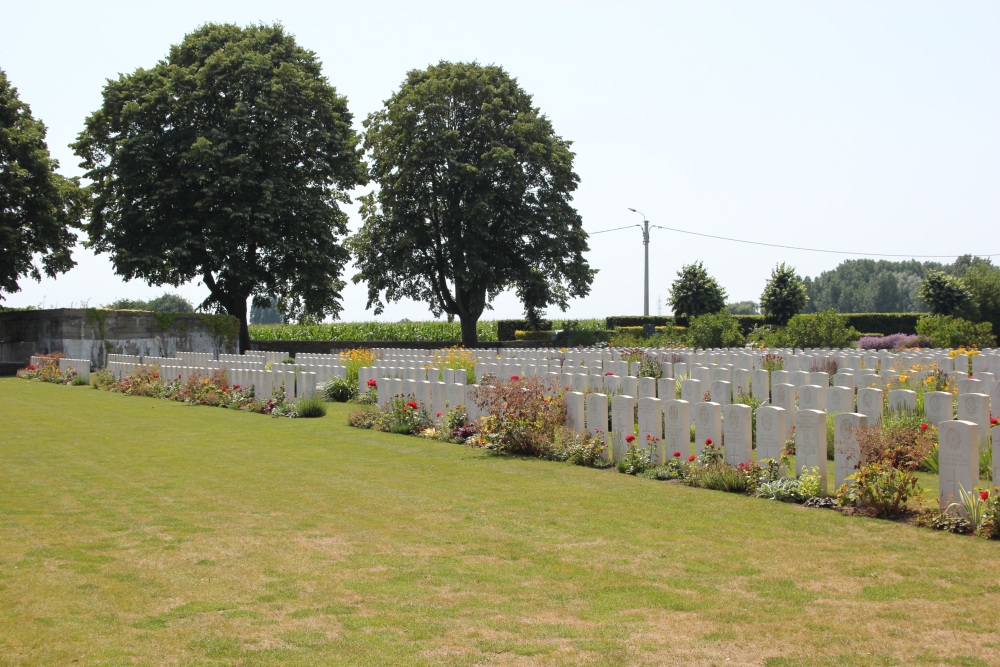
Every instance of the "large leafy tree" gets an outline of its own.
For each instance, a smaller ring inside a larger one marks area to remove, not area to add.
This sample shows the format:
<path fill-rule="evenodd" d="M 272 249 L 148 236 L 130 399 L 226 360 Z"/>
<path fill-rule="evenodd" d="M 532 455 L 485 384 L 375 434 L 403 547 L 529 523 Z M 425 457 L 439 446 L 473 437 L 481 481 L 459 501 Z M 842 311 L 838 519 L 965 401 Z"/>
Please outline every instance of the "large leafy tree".
<path fill-rule="evenodd" d="M 929 271 L 920 288 L 920 297 L 928 306 L 933 314 L 956 316 L 974 320 L 975 310 L 975 305 L 970 291 L 960 278 L 938 271 Z"/>
<path fill-rule="evenodd" d="M 678 274 L 678 278 L 671 284 L 669 302 L 676 316 L 695 317 L 701 315 L 718 312 L 724 309 L 726 296 L 725 290 L 719 285 L 715 278 L 710 276 L 700 261 L 682 267 Z"/>
<path fill-rule="evenodd" d="M 94 186 L 88 230 L 93 248 L 110 253 L 116 272 L 127 279 L 141 278 L 152 284 L 177 285 L 198 277 L 210 292 L 203 306 L 217 308 L 240 319 L 240 349 L 248 348 L 247 300 L 268 302 L 275 296 L 286 314 L 318 317 L 339 313 L 343 282 L 338 277 L 350 255 L 338 239 L 347 235 L 347 216 L 338 206 L 349 201 L 345 191 L 366 181 L 347 103 L 323 77 L 318 59 L 278 26 L 207 25 L 190 34 L 158 64 L 109 81 L 103 92 L 103 107 L 89 117 L 75 147 Z"/>
<path fill-rule="evenodd" d="M 81 191 L 75 179 L 68 179 L 56 173 L 58 162 L 50 157 L 45 139 L 46 129 L 42 122 L 33 118 L 29 105 L 20 100 L 16 89 L 10 83 L 4 71 L 0 70 L 0 251 L 0 301 L 4 294 L 19 291 L 18 280 L 26 275 L 40 281 L 42 273 L 51 277 L 69 270 L 76 264 L 70 256 L 77 239 L 71 228 L 79 227 L 83 212 Z M 35 254 L 41 254 L 41 269 L 35 262 Z"/>
<path fill-rule="evenodd" d="M 781 263 L 774 268 L 761 296 L 761 311 L 765 317 L 765 321 L 772 324 L 785 325 L 793 316 L 802 312 L 808 299 L 803 281 L 796 275 L 794 267 Z"/>
<path fill-rule="evenodd" d="M 459 316 L 464 344 L 476 343 L 476 323 L 493 298 L 505 289 L 514 288 L 530 314 L 537 315 L 550 304 L 565 308 L 570 297 L 587 295 L 595 273 L 582 256 L 588 248 L 580 217 L 570 201 L 579 179 L 572 169 L 571 144 L 555 134 L 549 120 L 532 105 L 532 98 L 499 66 L 442 62 L 425 70 L 411 71 L 399 90 L 375 113 L 366 120 L 365 149 L 371 160 L 371 175 L 380 189 L 362 198 L 363 228 L 350 240 L 360 272 L 353 279 L 368 284 L 368 307 L 380 314 L 385 302 L 408 298 L 428 303 L 432 312 Z"/>

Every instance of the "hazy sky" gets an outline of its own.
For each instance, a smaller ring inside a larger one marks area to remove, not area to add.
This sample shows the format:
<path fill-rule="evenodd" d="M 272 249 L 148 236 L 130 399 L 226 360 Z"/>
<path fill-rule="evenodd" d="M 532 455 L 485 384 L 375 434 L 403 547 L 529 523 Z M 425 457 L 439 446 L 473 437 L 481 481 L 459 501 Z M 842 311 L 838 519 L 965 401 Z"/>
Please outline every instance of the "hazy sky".
<path fill-rule="evenodd" d="M 572 141 L 581 183 L 574 200 L 590 233 L 642 222 L 628 207 L 640 210 L 656 225 L 740 239 L 820 249 L 905 255 L 1000 254 L 1000 3 L 947 1 L 857 2 L 468 2 L 15 2 L 0 0 L 0 65 L 36 117 L 48 126 L 48 146 L 67 176 L 83 173 L 68 146 L 100 103 L 105 80 L 154 64 L 187 34 L 205 22 L 282 23 L 301 45 L 317 52 L 330 83 L 346 96 L 357 125 L 399 87 L 407 72 L 443 60 L 500 64 L 522 85 L 561 136 Z M 668 289 L 681 265 L 701 260 L 727 291 L 729 300 L 757 300 L 775 263 L 785 261 L 810 276 L 833 268 L 848 255 L 775 249 L 652 229 L 650 249 L 650 313 L 669 314 Z M 588 262 L 599 271 L 589 297 L 572 302 L 568 317 L 642 314 L 643 250 L 639 228 L 591 236 Z M 148 298 L 173 290 L 115 277 L 108 258 L 77 248 L 78 268 L 51 281 L 21 280 L 22 291 L 5 297 L 5 306 L 98 306 L 120 298 Z M 350 285 L 344 293 L 344 321 L 368 319 L 365 285 Z M 391 304 L 379 319 L 429 319 L 426 304 Z M 519 317 L 523 309 L 512 295 L 503 295 L 483 318 Z M 197 304 L 208 291 L 195 282 L 176 291 Z M 361 219 L 351 207 L 351 228 L 356 231 Z"/>

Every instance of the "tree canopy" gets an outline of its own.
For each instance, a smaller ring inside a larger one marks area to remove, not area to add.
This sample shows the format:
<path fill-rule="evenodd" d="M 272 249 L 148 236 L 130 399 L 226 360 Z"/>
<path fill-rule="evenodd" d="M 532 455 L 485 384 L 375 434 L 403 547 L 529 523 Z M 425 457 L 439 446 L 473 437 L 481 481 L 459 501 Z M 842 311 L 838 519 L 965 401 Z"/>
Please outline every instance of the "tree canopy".
<path fill-rule="evenodd" d="M 43 123 L 33 117 L 29 105 L 20 100 L 16 89 L 10 83 L 4 71 L 0 69 L 0 250 L 0 300 L 8 293 L 19 292 L 18 280 L 26 275 L 40 281 L 42 273 L 51 277 L 75 267 L 70 251 L 77 241 L 72 228 L 79 227 L 83 212 L 81 192 L 76 179 L 68 179 L 56 173 L 58 162 L 51 158 L 45 139 L 46 129 Z M 34 260 L 34 255 L 41 253 L 41 270 Z"/>
<path fill-rule="evenodd" d="M 433 314 L 446 313 L 459 316 L 464 344 L 476 343 L 476 323 L 493 298 L 506 289 L 515 289 L 530 315 L 537 317 L 549 304 L 565 308 L 570 297 L 587 295 L 595 273 L 582 256 L 588 247 L 580 216 L 570 203 L 579 179 L 573 171 L 570 143 L 556 135 L 549 120 L 532 105 L 532 98 L 499 66 L 443 62 L 423 70 L 411 71 L 398 91 L 365 121 L 364 148 L 371 161 L 371 175 L 380 189 L 362 198 L 363 227 L 350 241 L 360 271 L 353 279 L 368 284 L 368 305 L 378 315 L 386 302 L 408 298 L 428 303 Z"/>
<path fill-rule="evenodd" d="M 268 302 L 275 296 L 286 314 L 320 316 L 339 313 L 342 282 L 338 277 L 350 255 L 338 239 L 347 235 L 347 217 L 339 205 L 349 201 L 346 191 L 366 181 L 347 103 L 326 80 L 314 53 L 301 47 L 279 26 L 208 25 L 186 36 L 181 44 L 172 46 L 166 60 L 108 82 L 103 92 L 103 106 L 90 116 L 74 148 L 93 182 L 88 231 L 92 248 L 110 254 L 117 273 L 127 279 L 141 278 L 152 284 L 177 285 L 198 277 L 210 292 L 202 307 L 215 307 L 240 319 L 240 349 L 248 348 L 247 298 Z"/>
<path fill-rule="evenodd" d="M 773 324 L 784 325 L 795 315 L 800 313 L 804 308 L 808 298 L 802 280 L 796 275 L 794 267 L 781 263 L 774 268 L 761 296 L 760 306 L 766 322 Z"/>
<path fill-rule="evenodd" d="M 105 308 L 111 309 L 134 310 L 141 310 L 157 312 L 184 313 L 194 313 L 194 307 L 189 301 L 178 294 L 165 293 L 160 296 L 147 301 L 123 298 L 108 304 Z"/>
<path fill-rule="evenodd" d="M 920 296 L 928 305 L 933 314 L 940 315 L 958 316 L 968 319 L 974 319 L 974 305 L 971 293 L 960 278 L 938 271 L 929 271 L 920 288 Z"/>
<path fill-rule="evenodd" d="M 726 291 L 718 284 L 716 279 L 708 274 L 700 261 L 682 267 L 670 288 L 669 302 L 675 315 L 692 317 L 719 312 L 725 308 Z"/>

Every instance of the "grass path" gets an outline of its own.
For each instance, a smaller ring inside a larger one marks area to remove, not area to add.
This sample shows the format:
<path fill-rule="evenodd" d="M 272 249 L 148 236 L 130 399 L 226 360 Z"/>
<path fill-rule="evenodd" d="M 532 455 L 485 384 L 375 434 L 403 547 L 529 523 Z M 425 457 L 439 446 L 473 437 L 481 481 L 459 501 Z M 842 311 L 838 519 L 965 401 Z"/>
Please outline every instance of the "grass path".
<path fill-rule="evenodd" d="M 1000 665 L 1000 545 L 896 524 L 541 461 L 491 457 L 462 447 L 346 428 L 347 406 L 333 405 L 326 419 L 286 420 L 4 378 L 0 384 L 0 665 L 236 665 L 443 664 L 744 665 Z"/>

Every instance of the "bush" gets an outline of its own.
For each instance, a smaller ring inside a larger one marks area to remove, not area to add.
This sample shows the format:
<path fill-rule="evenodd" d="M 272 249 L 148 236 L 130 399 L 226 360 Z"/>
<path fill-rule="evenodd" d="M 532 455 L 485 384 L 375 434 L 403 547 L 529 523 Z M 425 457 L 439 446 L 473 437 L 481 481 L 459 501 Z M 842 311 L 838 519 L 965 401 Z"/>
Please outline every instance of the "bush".
<path fill-rule="evenodd" d="M 314 397 L 299 400 L 295 407 L 298 416 L 304 418 L 316 418 L 326 416 L 327 410 L 321 399 Z"/>
<path fill-rule="evenodd" d="M 909 498 L 917 494 L 918 480 L 912 472 L 895 468 L 880 460 L 863 465 L 857 472 L 849 476 L 847 480 L 853 480 L 855 484 L 842 486 L 838 492 L 838 503 L 842 505 L 857 505 L 869 510 L 877 517 L 889 518 L 897 516 L 903 511 Z"/>
<path fill-rule="evenodd" d="M 716 313 L 691 318 L 688 331 L 691 347 L 702 348 L 736 347 L 744 345 L 744 338 L 734 317 L 724 310 Z"/>
<path fill-rule="evenodd" d="M 318 386 L 317 391 L 319 394 L 328 400 L 336 402 L 348 402 L 357 395 L 357 381 L 352 382 L 349 378 L 336 378 Z"/>
<path fill-rule="evenodd" d="M 982 348 L 995 346 L 996 342 L 991 323 L 983 322 L 976 324 L 964 319 L 945 315 L 932 315 L 921 318 L 917 325 L 917 333 L 932 340 L 936 346 L 956 348 L 961 346 Z"/>
<path fill-rule="evenodd" d="M 352 411 L 348 416 L 347 423 L 349 426 L 357 428 L 370 429 L 374 427 L 379 415 L 379 410 L 372 408 L 363 408 Z"/>
<path fill-rule="evenodd" d="M 831 309 L 820 313 L 796 315 L 790 319 L 786 327 L 765 338 L 766 345 L 770 347 L 815 348 L 842 348 L 852 346 L 860 337 L 860 333 L 852 327 L 848 327 L 846 318 Z"/>
<path fill-rule="evenodd" d="M 481 381 L 477 389 L 472 390 L 472 399 L 486 416 L 480 420 L 480 430 L 475 443 L 497 453 L 519 454 L 544 457 L 555 440 L 557 430 L 565 424 L 566 412 L 565 403 L 561 395 L 547 396 L 544 382 L 536 377 L 513 380 L 504 385 L 493 374 L 487 374 Z"/>

